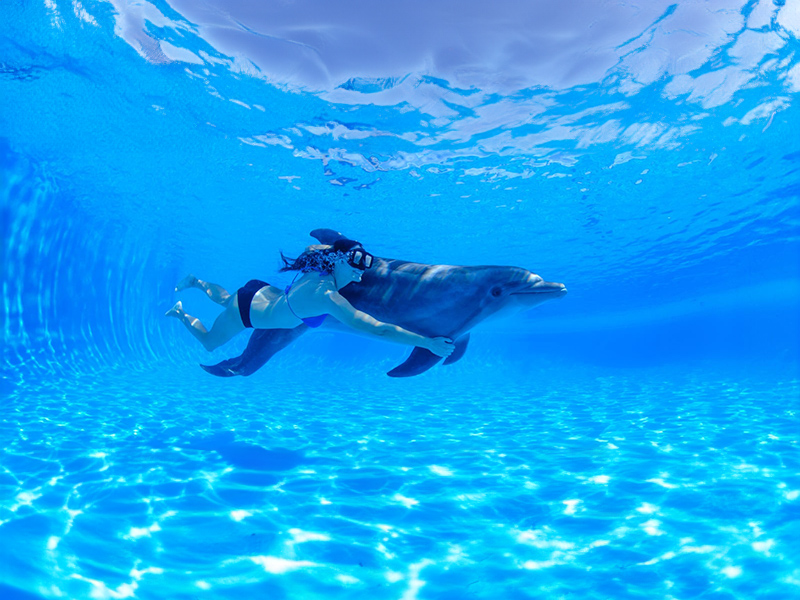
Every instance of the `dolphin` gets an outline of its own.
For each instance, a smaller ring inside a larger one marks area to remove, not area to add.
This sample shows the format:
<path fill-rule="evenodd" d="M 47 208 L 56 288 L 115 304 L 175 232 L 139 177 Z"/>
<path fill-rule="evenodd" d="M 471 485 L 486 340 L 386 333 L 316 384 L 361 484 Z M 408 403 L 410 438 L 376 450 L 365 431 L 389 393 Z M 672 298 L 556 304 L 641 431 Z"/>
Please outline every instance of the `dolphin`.
<path fill-rule="evenodd" d="M 450 365 L 462 358 L 469 342 L 470 330 L 490 317 L 521 312 L 550 300 L 561 298 L 568 292 L 564 284 L 544 281 L 541 277 L 523 268 L 499 266 L 465 266 L 432 265 L 375 257 L 372 267 L 364 272 L 361 282 L 349 284 L 339 291 L 353 306 L 380 321 L 390 323 L 429 337 L 445 336 L 454 340 L 455 350 L 442 364 Z M 303 324 L 291 329 L 255 329 L 242 355 L 211 365 L 200 365 L 209 373 L 223 377 L 252 375 L 275 354 L 290 344 L 310 328 Z M 407 360 L 387 373 L 390 377 L 407 377 L 422 374 L 443 359 L 422 347 L 415 347 Z M 332 244 L 344 235 L 331 229 L 316 229 L 310 234 L 322 244 Z M 330 316 L 322 327 L 354 333 L 351 329 Z"/>

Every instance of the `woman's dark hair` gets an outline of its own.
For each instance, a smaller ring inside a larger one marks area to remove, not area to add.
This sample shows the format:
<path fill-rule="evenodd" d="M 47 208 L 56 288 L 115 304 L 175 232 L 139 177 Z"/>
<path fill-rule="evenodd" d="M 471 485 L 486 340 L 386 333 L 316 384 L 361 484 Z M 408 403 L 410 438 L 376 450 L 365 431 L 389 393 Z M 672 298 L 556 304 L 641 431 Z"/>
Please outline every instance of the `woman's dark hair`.
<path fill-rule="evenodd" d="M 348 252 L 355 247 L 361 247 L 360 243 L 356 241 L 343 238 L 336 241 L 332 247 L 315 250 L 306 251 L 294 260 L 280 253 L 284 265 L 278 272 L 297 271 L 305 273 L 310 272 L 318 272 L 328 274 L 333 273 L 335 263 L 339 260 L 346 258 Z"/>
<path fill-rule="evenodd" d="M 281 256 L 284 266 L 279 270 L 280 272 L 295 271 L 299 271 L 304 273 L 317 271 L 321 273 L 330 274 L 333 272 L 335 263 L 341 257 L 342 253 L 334 252 L 332 248 L 314 250 L 305 252 L 295 259 L 290 258 L 286 256 L 281 252 Z"/>

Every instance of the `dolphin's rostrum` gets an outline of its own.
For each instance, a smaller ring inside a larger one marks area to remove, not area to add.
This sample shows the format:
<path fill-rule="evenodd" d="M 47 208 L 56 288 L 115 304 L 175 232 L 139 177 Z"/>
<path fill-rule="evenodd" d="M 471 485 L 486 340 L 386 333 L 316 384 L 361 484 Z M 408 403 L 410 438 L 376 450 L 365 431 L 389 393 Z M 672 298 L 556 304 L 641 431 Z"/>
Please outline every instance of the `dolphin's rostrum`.
<path fill-rule="evenodd" d="M 466 267 L 442 265 L 429 265 L 376 257 L 372 268 L 366 270 L 360 283 L 352 283 L 339 291 L 355 308 L 381 320 L 429 337 L 446 336 L 455 340 L 455 352 L 443 362 L 446 366 L 457 361 L 465 354 L 471 329 L 488 318 L 500 314 L 520 312 L 552 299 L 563 297 L 567 291 L 563 284 L 548 282 L 527 270 L 515 267 L 489 266 Z M 292 329 L 258 329 L 254 331 L 243 354 L 211 366 L 201 365 L 208 372 L 218 376 L 250 375 L 266 363 L 273 355 L 287 346 L 309 329 L 301 325 Z M 405 362 L 388 372 L 391 377 L 406 377 L 420 374 L 434 366 L 442 358 L 417 346 Z M 331 244 L 344 235 L 329 229 L 316 229 L 310 234 L 323 244 Z M 330 317 L 324 328 L 353 331 Z"/>

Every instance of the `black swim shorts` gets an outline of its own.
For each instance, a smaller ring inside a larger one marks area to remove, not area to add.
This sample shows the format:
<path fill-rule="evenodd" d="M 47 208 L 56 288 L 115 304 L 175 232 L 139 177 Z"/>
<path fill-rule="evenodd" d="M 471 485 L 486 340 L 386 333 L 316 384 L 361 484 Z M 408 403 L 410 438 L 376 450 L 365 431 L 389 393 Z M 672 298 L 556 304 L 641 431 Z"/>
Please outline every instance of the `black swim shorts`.
<path fill-rule="evenodd" d="M 253 297 L 261 289 L 269 285 L 268 283 L 260 280 L 255 279 L 247 282 L 243 287 L 239 288 L 237 292 L 238 308 L 242 322 L 246 328 L 253 328 L 250 316 L 250 309 Z"/>

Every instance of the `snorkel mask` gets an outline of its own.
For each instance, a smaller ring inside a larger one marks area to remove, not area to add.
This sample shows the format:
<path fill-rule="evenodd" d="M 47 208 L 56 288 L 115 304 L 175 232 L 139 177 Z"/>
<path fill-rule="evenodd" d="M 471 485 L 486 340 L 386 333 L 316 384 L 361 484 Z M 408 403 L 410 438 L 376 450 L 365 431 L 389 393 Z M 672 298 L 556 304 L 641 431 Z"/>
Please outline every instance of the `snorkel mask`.
<path fill-rule="evenodd" d="M 374 257 L 362 248 L 358 247 L 350 251 L 347 256 L 347 260 L 348 264 L 357 269 L 364 270 L 371 268 Z"/>
<path fill-rule="evenodd" d="M 358 242 L 354 240 L 344 239 L 339 239 L 333 245 L 334 252 L 341 252 L 346 255 L 346 259 L 349 265 L 355 268 L 363 271 L 372 267 L 374 256 L 364 250 L 363 246 Z"/>

